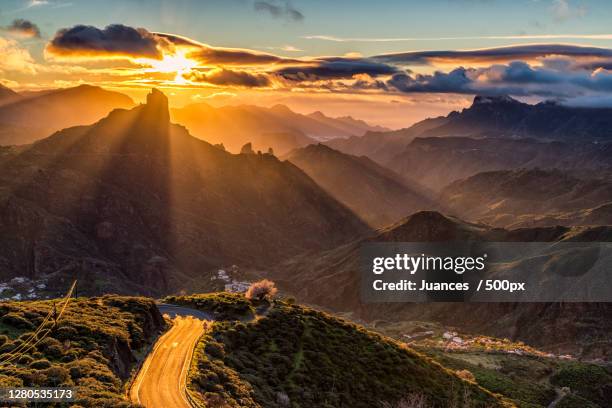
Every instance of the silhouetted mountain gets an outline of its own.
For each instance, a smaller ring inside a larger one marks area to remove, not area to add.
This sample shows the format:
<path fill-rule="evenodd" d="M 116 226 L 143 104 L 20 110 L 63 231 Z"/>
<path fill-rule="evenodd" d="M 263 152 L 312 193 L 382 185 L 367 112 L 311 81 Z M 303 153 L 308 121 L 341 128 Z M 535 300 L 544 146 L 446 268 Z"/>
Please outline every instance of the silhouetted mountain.
<path fill-rule="evenodd" d="M 436 204 L 424 194 L 424 189 L 416 184 L 411 185 L 399 175 L 377 164 L 365 156 L 359 157 L 342 153 L 322 144 L 313 145 L 292 151 L 285 157 L 302 169 L 321 186 L 333 196 L 374 227 L 381 227 L 394 222 L 418 210 L 435 208 Z"/>
<path fill-rule="evenodd" d="M 276 105 L 270 108 L 246 105 L 236 106 L 227 106 L 216 108 L 206 104 L 200 103 L 172 110 L 172 117 L 175 122 L 185 125 L 195 136 L 212 143 L 223 143 L 226 148 L 233 152 L 238 152 L 241 146 L 248 142 L 252 143 L 255 150 L 266 151 L 271 146 L 277 154 L 283 154 L 295 148 L 301 147 L 321 140 L 325 140 L 336 137 L 344 137 L 354 135 L 362 135 L 369 130 L 380 129 L 350 118 L 330 118 L 319 112 L 308 115 L 302 115 L 294 112 L 284 105 Z"/>
<path fill-rule="evenodd" d="M 612 108 L 587 108 L 571 107 L 552 102 L 544 102 L 533 105 L 520 102 L 507 96 L 496 97 L 476 96 L 471 107 L 458 112 L 454 112 L 447 116 L 445 123 L 423 133 L 423 136 L 473 136 L 482 135 L 486 136 L 531 137 L 557 140 L 572 139 L 609 139 L 612 135 Z"/>
<path fill-rule="evenodd" d="M 429 211 L 416 213 L 392 226 L 378 231 L 369 237 L 315 254 L 296 257 L 279 265 L 273 272 L 273 277 L 280 286 L 296 296 L 300 301 L 327 307 L 338 312 L 352 312 L 354 316 L 367 320 L 383 319 L 387 321 L 415 320 L 424 321 L 436 321 L 471 331 L 519 340 L 557 352 L 569 352 L 593 356 L 604 355 L 612 344 L 608 334 L 612 328 L 612 307 L 607 304 L 487 303 L 436 303 L 414 304 L 401 303 L 371 304 L 362 303 L 358 295 L 361 289 L 361 275 L 359 268 L 361 244 L 368 242 L 446 242 L 450 241 L 525 242 L 587 241 L 612 241 L 612 227 L 580 228 L 557 227 L 508 230 L 464 222 L 456 218 Z"/>
<path fill-rule="evenodd" d="M 15 276 L 54 280 L 79 277 L 86 292 L 118 291 L 123 292 L 158 293 L 191 287 L 191 278 L 210 281 L 209 271 L 225 265 L 263 267 L 306 250 L 319 250 L 351 240 L 368 231 L 367 226 L 296 167 L 267 154 L 233 155 L 189 135 L 185 128 L 170 123 L 166 96 L 155 90 L 147 97 L 147 103 L 130 110 L 117 109 L 94 125 L 69 128 L 24 148 L 15 149 L 0 157 L 0 276 L 3 281 Z"/>
<path fill-rule="evenodd" d="M 87 85 L 83 85 L 71 88 L 32 93 L 16 98 L 11 98 L 4 103 L 0 102 L 0 145 L 21 144 L 26 144 L 47 136 L 53 132 L 72 126 L 90 124 L 101 118 L 113 109 L 118 108 L 126 108 L 133 105 L 133 101 L 128 97 L 122 94 Z"/>
<path fill-rule="evenodd" d="M 567 150 L 590 151 L 597 156 L 597 149 L 610 157 L 612 134 L 612 108 L 585 108 L 571 107 L 552 102 L 545 102 L 534 105 L 523 103 L 506 96 L 497 97 L 475 96 L 472 106 L 459 112 L 455 111 L 446 116 L 424 120 L 408 128 L 390 132 L 368 133 L 361 138 L 335 139 L 325 144 L 346 153 L 366 156 L 402 174 L 410 174 L 414 168 L 411 159 L 424 153 L 430 158 L 441 154 L 440 148 L 452 149 L 452 157 L 441 155 L 442 162 L 458 159 L 462 164 L 452 167 L 442 176 L 426 176 L 431 180 L 422 182 L 431 187 L 439 188 L 451 181 L 485 171 L 529 166 L 528 162 L 538 161 L 528 156 L 547 156 L 549 152 L 539 150 L 568 145 Z M 524 148 L 527 142 L 516 141 L 522 138 L 532 143 L 541 140 L 540 144 L 531 144 L 529 155 L 525 155 Z M 569 160 L 572 167 L 577 166 L 577 160 Z M 501 144 L 499 153 L 494 149 L 495 144 Z M 446 138 L 443 142 L 435 141 L 434 137 Z M 543 142 L 563 142 L 560 146 Z M 454 177 L 455 169 L 462 174 Z M 493 140 L 480 143 L 484 138 Z M 451 142 L 450 137 L 459 139 Z M 515 153 L 513 146 L 519 149 Z M 517 158 L 509 157 L 518 154 Z"/>
<path fill-rule="evenodd" d="M 543 221 L 548 218 L 562 225 L 580 225 L 581 221 L 604 221 L 598 216 L 591 217 L 581 211 L 590 211 L 612 201 L 612 183 L 607 179 L 582 179 L 558 170 L 547 171 L 539 169 L 521 169 L 480 173 L 463 180 L 454 182 L 441 191 L 440 201 L 445 203 L 455 212 L 464 218 L 475 220 L 498 226 L 531 225 L 530 220 L 539 219 L 538 226 L 544 226 Z M 606 211 L 601 209 L 595 212 L 603 215 Z M 579 212 L 574 219 L 570 217 L 573 212 Z M 566 222 L 562 222 L 563 217 Z"/>

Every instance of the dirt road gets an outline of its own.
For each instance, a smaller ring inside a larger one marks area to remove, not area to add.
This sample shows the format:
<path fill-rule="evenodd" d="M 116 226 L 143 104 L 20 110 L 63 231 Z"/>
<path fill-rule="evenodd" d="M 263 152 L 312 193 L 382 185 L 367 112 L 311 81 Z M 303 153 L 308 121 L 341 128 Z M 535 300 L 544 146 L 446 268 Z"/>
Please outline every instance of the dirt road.
<path fill-rule="evenodd" d="M 145 361 L 130 390 L 130 398 L 133 402 L 141 404 L 148 408 L 191 408 L 185 393 L 186 377 L 195 344 L 204 331 L 204 321 L 190 316 L 184 316 L 176 315 L 173 327 L 159 339 L 154 348 Z"/>

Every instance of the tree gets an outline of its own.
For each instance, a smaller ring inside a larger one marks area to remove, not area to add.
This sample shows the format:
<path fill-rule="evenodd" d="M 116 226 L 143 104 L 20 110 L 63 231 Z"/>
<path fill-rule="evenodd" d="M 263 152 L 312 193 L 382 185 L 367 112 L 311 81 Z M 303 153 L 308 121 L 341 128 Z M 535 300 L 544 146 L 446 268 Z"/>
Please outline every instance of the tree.
<path fill-rule="evenodd" d="M 274 296 L 278 291 L 276 287 L 275 288 L 275 283 L 266 279 L 264 279 L 257 282 L 252 283 L 248 289 L 245 295 L 247 299 L 254 299 L 259 300 L 268 299 Z"/>

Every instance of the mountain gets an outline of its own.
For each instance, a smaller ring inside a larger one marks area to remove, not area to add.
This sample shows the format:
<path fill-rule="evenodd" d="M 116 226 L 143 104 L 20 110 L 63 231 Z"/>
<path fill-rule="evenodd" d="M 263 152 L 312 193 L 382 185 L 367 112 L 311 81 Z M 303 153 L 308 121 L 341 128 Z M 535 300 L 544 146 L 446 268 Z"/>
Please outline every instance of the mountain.
<path fill-rule="evenodd" d="M 559 225 L 579 225 L 584 222 L 590 223 L 581 225 L 601 225 L 610 224 L 611 219 L 602 218 L 612 201 L 612 182 L 608 179 L 580 178 L 559 170 L 522 169 L 479 173 L 466 179 L 454 182 L 441 191 L 440 201 L 445 203 L 455 212 L 465 218 L 499 226 L 517 225 L 528 226 L 535 219 L 539 220 L 536 225 L 543 226 L 545 218 Z"/>
<path fill-rule="evenodd" d="M 548 141 L 524 138 L 516 139 L 500 137 L 475 138 L 457 137 L 417 137 L 387 163 L 387 167 L 402 175 L 412 177 L 430 189 L 439 190 L 454 181 L 472 176 L 478 173 L 510 169 L 529 168 L 558 169 L 582 171 L 586 169 L 604 174 L 612 170 L 612 142 L 570 142 Z"/>
<path fill-rule="evenodd" d="M 355 120 L 351 118 L 330 118 L 319 112 L 308 115 L 302 115 L 294 112 L 284 105 L 276 105 L 270 108 L 246 105 L 236 106 L 225 106 L 216 108 L 204 103 L 199 103 L 172 110 L 173 121 L 186 126 L 192 134 L 211 143 L 217 144 L 222 143 L 230 152 L 238 152 L 244 144 L 251 142 L 255 150 L 267 151 L 271 146 L 277 154 L 283 154 L 295 148 L 301 147 L 315 142 L 336 137 L 345 137 L 355 135 L 361 136 L 367 131 L 380 128 L 370 126 L 364 122 Z"/>
<path fill-rule="evenodd" d="M 196 347 L 187 385 L 200 406 L 220 406 L 249 408 L 270 407 L 349 407 L 353 408 L 390 407 L 449 407 L 453 406 L 478 407 L 510 407 L 515 406 L 473 383 L 460 378 L 457 374 L 400 343 L 323 312 L 277 300 L 270 303 L 253 301 L 236 294 L 210 294 L 173 298 L 173 302 L 185 303 L 197 308 L 203 304 L 217 303 L 217 310 L 225 303 L 227 309 L 240 305 L 259 313 L 254 319 L 230 320 L 213 326 L 200 340 Z M 422 405 L 407 405 L 411 399 L 424 401 Z"/>
<path fill-rule="evenodd" d="M 19 97 L 18 93 L 1 84 L 0 85 L 0 105 L 4 104 L 5 103 L 9 100 L 11 100 L 15 99 Z"/>
<path fill-rule="evenodd" d="M 445 117 L 431 118 L 417 123 L 408 128 L 389 132 L 372 132 L 363 136 L 330 140 L 327 145 L 346 153 L 367 156 L 381 164 L 403 174 L 411 174 L 414 168 L 413 160 L 424 154 L 431 158 L 438 155 L 443 163 L 459 160 L 462 164 L 454 166 L 439 177 L 431 175 L 425 176 L 431 181 L 422 183 L 432 188 L 440 188 L 451 181 L 469 176 L 479 172 L 529 166 L 528 162 L 537 162 L 529 156 L 549 155 L 548 148 L 559 149 L 565 147 L 569 156 L 575 148 L 580 152 L 590 151 L 594 154 L 605 153 L 609 162 L 611 148 L 612 108 L 581 108 L 567 106 L 552 102 L 544 102 L 533 105 L 523 103 L 506 96 L 495 97 L 476 96 L 471 106 L 461 111 L 454 111 Z M 574 166 L 584 164 L 573 158 L 570 164 Z M 527 144 L 531 145 L 529 154 L 523 151 Z M 440 152 L 441 148 L 452 149 L 452 152 Z M 495 148 L 495 144 L 501 144 L 499 153 Z M 417 160 L 416 173 L 420 173 Z M 567 160 L 566 156 L 555 160 Z M 456 170 L 461 174 L 454 176 Z"/>
<path fill-rule="evenodd" d="M 364 132 L 376 131 L 380 132 L 389 131 L 389 129 L 384 127 L 375 125 L 373 126 L 362 120 L 356 119 L 350 116 L 348 116 L 333 118 L 327 116 L 319 110 L 305 116 L 333 128 L 341 130 L 343 134 L 354 135 L 359 136 L 364 134 Z M 337 135 L 333 135 L 333 137 L 337 137 Z"/>
<path fill-rule="evenodd" d="M 147 103 L 130 110 L 118 109 L 93 125 L 69 128 L 26 147 L 10 150 L 0 157 L 0 281 L 19 276 L 56 282 L 61 278 L 79 276 L 83 293 L 115 292 L 158 293 L 189 288 L 193 279 L 210 282 L 210 272 L 225 265 L 264 267 L 304 251 L 332 247 L 367 233 L 370 229 L 344 206 L 335 200 L 297 167 L 268 154 L 230 154 L 190 135 L 184 127 L 170 123 L 167 98 L 155 89 L 147 98 Z"/>
<path fill-rule="evenodd" d="M 423 136 L 474 136 L 478 135 L 516 137 L 533 137 L 551 140 L 578 139 L 609 139 L 612 126 L 612 108 L 587 108 L 566 106 L 555 102 L 547 101 L 533 105 L 520 102 L 508 96 L 491 97 L 487 96 L 476 96 L 471 106 L 459 112 L 453 112 L 446 117 L 446 122 L 423 133 Z"/>
<path fill-rule="evenodd" d="M 408 128 L 388 131 L 368 131 L 362 136 L 353 136 L 346 138 L 335 138 L 324 143 L 335 149 L 345 153 L 360 156 L 367 156 L 380 164 L 384 165 L 396 156 L 399 152 L 403 151 L 410 142 L 430 129 L 440 125 L 447 120 L 443 117 L 437 117 L 424 120 Z"/>
<path fill-rule="evenodd" d="M 286 158 L 301 169 L 333 196 L 367 222 L 374 227 L 381 227 L 392 223 L 418 210 L 435 208 L 436 204 L 426 194 L 423 188 L 414 183 L 410 183 L 397 174 L 377 164 L 365 156 L 357 157 L 340 152 L 322 144 L 313 145 L 289 152 Z"/>
<path fill-rule="evenodd" d="M 271 272 L 271 276 L 281 288 L 295 295 L 299 301 L 326 307 L 336 312 L 351 312 L 355 318 L 373 321 L 382 319 L 386 321 L 434 321 L 460 328 L 466 331 L 517 340 L 558 353 L 569 353 L 591 357 L 605 356 L 612 343 L 609 334 L 612 329 L 612 308 L 609 304 L 585 303 L 416 303 L 393 303 L 367 304 L 360 301 L 361 279 L 359 268 L 361 245 L 367 242 L 443 242 L 454 241 L 519 242 L 612 241 L 612 227 L 575 228 L 567 227 L 530 228 L 509 230 L 470 223 L 435 212 L 418 212 L 390 227 L 380 230 L 368 237 L 315 254 L 299 256 L 282 263 Z"/>
<path fill-rule="evenodd" d="M 27 144 L 47 136 L 56 131 L 72 126 L 90 124 L 101 118 L 113 109 L 118 108 L 125 108 L 133 106 L 133 101 L 125 95 L 89 85 L 82 85 L 73 88 L 31 93 L 17 97 L 12 97 L 4 103 L 0 100 L 0 145 L 21 144 Z"/>

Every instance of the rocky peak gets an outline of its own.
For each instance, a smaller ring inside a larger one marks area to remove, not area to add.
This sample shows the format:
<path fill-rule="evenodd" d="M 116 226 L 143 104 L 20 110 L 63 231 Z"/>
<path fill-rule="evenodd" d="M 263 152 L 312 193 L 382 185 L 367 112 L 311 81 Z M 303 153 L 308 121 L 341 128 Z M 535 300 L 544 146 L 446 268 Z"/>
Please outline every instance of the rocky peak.
<path fill-rule="evenodd" d="M 153 87 L 151 91 L 147 96 L 145 106 L 144 104 L 145 111 L 149 113 L 154 116 L 155 120 L 159 123 L 168 122 L 170 121 L 168 103 L 168 98 L 160 91 Z"/>
<path fill-rule="evenodd" d="M 520 102 L 513 98 L 507 95 L 496 96 L 492 96 L 476 95 L 473 101 L 472 107 L 479 105 L 503 104 L 520 104 Z"/>

